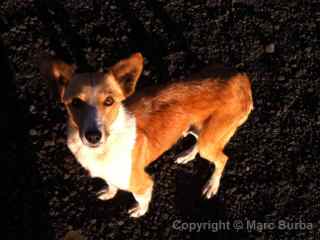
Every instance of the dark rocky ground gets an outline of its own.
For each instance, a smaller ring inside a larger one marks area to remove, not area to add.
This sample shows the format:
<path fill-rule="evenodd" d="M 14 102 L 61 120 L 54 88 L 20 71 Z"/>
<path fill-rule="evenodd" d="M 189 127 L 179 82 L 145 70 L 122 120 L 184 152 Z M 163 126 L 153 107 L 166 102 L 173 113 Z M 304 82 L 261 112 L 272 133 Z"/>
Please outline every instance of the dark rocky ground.
<path fill-rule="evenodd" d="M 62 239 L 69 231 L 78 231 L 87 239 L 200 239 L 209 236 L 213 239 L 320 239 L 319 139 L 320 115 L 319 97 L 320 27 L 320 4 L 315 1 L 232 1 L 196 0 L 150 1 L 146 0 L 80 1 L 3 0 L 0 6 L 1 38 L 8 50 L 1 49 L 2 104 L 1 130 L 4 141 L 1 152 L 6 186 L 1 197 L 7 200 L 4 218 L 7 222 L 6 239 Z M 132 195 L 122 192 L 109 202 L 98 201 L 94 194 L 104 185 L 100 180 L 88 178 L 67 149 L 65 143 L 65 113 L 62 107 L 48 98 L 46 82 L 40 79 L 37 63 L 40 54 L 44 52 L 55 54 L 68 61 L 76 62 L 82 71 L 102 69 L 135 51 L 141 51 L 146 59 L 145 70 L 137 89 L 184 77 L 211 61 L 223 62 L 248 72 L 252 79 L 255 109 L 246 124 L 242 126 L 226 148 L 226 152 L 230 157 L 218 196 L 208 201 L 201 199 L 200 190 L 213 168 L 200 158 L 184 166 L 173 164 L 173 158 L 191 142 L 183 140 L 148 169 L 156 180 L 154 196 L 149 212 L 141 219 L 130 219 L 126 211 L 134 203 Z M 227 231 L 213 232 L 205 229 L 200 232 L 174 229 L 173 224 L 176 220 L 183 222 L 231 222 L 251 220 L 262 223 L 312 223 L 312 229 L 299 228 L 282 230 L 278 227 L 272 230 L 267 228 L 250 230 L 246 227 L 238 231 L 233 227 Z M 6 52 L 15 72 L 15 79 L 5 57 Z"/>

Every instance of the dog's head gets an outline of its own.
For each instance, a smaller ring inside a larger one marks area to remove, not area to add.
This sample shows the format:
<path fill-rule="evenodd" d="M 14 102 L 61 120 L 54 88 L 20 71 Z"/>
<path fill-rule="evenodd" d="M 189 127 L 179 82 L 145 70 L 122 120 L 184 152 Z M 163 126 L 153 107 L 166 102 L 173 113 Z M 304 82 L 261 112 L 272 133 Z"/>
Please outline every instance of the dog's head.
<path fill-rule="evenodd" d="M 143 56 L 139 53 L 135 53 L 128 58 L 121 61 L 111 67 L 104 73 L 87 73 L 75 74 L 75 66 L 53 58 L 48 58 L 43 60 L 40 65 L 40 72 L 43 77 L 50 80 L 56 84 L 52 85 L 56 88 L 60 101 L 64 104 L 68 112 L 70 124 L 79 131 L 80 138 L 85 145 L 92 147 L 97 147 L 105 142 L 108 137 L 112 125 L 117 117 L 121 103 L 125 99 L 133 93 L 138 79 L 143 69 Z"/>

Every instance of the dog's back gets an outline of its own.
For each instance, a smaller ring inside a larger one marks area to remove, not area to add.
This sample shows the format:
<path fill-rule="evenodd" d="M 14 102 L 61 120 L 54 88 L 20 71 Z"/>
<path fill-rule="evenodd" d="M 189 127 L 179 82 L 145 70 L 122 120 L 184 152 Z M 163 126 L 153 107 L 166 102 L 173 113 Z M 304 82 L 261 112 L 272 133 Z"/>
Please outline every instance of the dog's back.
<path fill-rule="evenodd" d="M 137 127 L 144 130 L 143 131 L 154 144 L 150 144 L 153 149 L 153 153 L 149 160 L 155 159 L 168 149 L 180 138 L 182 133 L 187 131 L 191 128 L 200 132 L 207 119 L 215 115 L 215 112 L 222 112 L 228 115 L 246 115 L 251 109 L 252 104 L 250 83 L 248 77 L 244 74 L 237 73 L 233 69 L 231 73 L 227 68 L 211 66 L 187 80 L 182 82 L 176 82 L 164 86 L 145 89 L 134 95 L 126 101 L 125 105 L 134 115 L 137 120 Z M 161 142 L 161 144 L 156 143 Z"/>

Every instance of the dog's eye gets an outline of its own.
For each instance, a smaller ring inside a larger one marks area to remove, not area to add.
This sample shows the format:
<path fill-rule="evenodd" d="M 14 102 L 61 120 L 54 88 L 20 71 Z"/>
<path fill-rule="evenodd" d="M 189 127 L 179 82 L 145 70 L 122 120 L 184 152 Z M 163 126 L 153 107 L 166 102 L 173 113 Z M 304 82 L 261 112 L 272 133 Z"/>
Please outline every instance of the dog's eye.
<path fill-rule="evenodd" d="M 106 98 L 103 103 L 105 106 L 110 106 L 114 103 L 114 99 L 113 98 L 109 96 L 109 97 Z"/>
<path fill-rule="evenodd" d="M 79 98 L 74 98 L 71 103 L 72 106 L 76 108 L 78 108 L 82 106 L 84 102 Z"/>

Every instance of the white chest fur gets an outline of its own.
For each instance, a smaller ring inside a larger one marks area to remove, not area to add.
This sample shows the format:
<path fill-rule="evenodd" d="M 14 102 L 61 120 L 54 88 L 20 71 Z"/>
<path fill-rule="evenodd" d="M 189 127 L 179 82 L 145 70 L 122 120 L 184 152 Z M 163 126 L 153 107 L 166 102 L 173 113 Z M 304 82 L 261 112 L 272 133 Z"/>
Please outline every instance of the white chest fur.
<path fill-rule="evenodd" d="M 127 113 L 123 107 L 120 107 L 118 115 L 115 121 L 110 128 L 110 134 L 106 142 L 97 148 L 91 148 L 83 144 L 80 138 L 78 131 L 70 130 L 68 136 L 68 146 L 82 166 L 88 170 L 89 170 L 92 177 L 99 177 L 105 180 L 106 182 L 124 190 L 128 190 L 130 182 L 132 167 L 132 152 L 135 144 L 136 136 L 136 125 L 135 118 Z"/>

